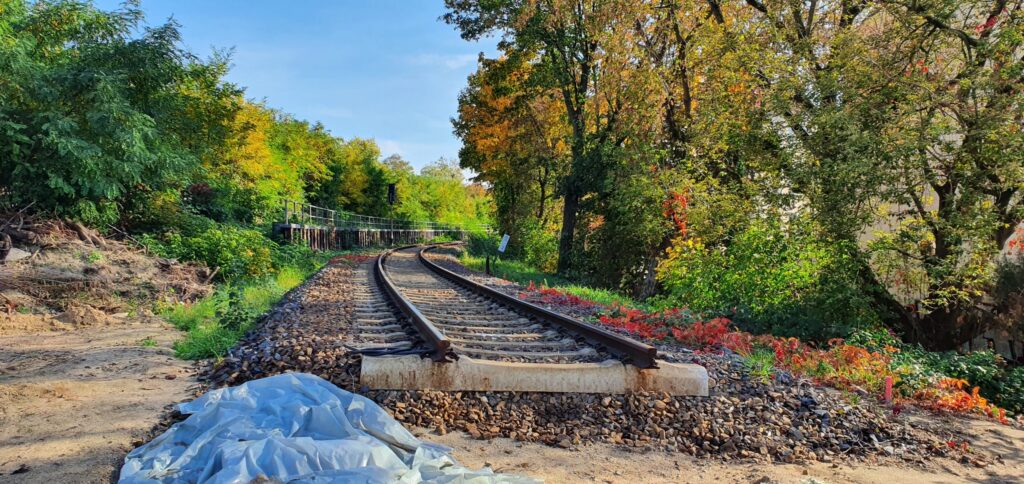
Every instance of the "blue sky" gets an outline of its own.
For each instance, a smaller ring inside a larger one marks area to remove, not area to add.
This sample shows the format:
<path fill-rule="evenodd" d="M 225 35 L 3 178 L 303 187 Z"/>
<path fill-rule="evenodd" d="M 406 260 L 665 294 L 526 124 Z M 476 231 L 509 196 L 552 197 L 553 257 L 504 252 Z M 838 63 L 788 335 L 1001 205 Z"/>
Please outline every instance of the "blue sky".
<path fill-rule="evenodd" d="M 385 156 L 396 152 L 418 168 L 441 157 L 456 158 L 461 143 L 454 137 L 449 119 L 456 114 L 458 93 L 466 84 L 466 76 L 475 70 L 478 52 L 493 56 L 497 39 L 475 43 L 462 40 L 453 28 L 437 20 L 444 11 L 442 0 L 303 0 L 299 1 L 237 0 L 141 0 L 148 25 L 159 25 L 172 16 L 180 23 L 185 44 L 195 53 L 208 57 L 213 48 L 234 48 L 233 67 L 227 79 L 247 88 L 247 96 L 309 121 L 321 121 L 335 136 L 374 138 Z M 120 0 L 99 0 L 95 3 L 106 10 L 118 7 Z"/>

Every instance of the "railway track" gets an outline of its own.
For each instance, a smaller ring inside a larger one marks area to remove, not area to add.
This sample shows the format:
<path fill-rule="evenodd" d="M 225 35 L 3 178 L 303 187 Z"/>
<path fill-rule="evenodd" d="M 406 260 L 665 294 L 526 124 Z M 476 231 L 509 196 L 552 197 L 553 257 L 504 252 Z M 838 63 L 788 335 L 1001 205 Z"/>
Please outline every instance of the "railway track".
<path fill-rule="evenodd" d="M 354 330 L 353 345 L 362 352 L 392 352 L 409 350 L 416 346 L 417 340 L 415 333 L 405 324 L 404 317 L 397 315 L 379 285 L 375 283 L 374 271 L 362 265 L 353 271 L 354 277 L 366 282 L 354 285 L 347 298 L 353 303 Z"/>
<path fill-rule="evenodd" d="M 518 299 L 458 275 L 431 261 L 426 254 L 436 246 L 413 246 L 385 252 L 375 262 L 373 270 L 378 285 L 352 297 L 362 306 L 356 311 L 361 337 L 372 341 L 374 335 L 388 335 L 377 344 L 369 343 L 368 348 L 386 347 L 398 352 L 415 346 L 431 357 L 426 361 L 416 356 L 393 357 L 388 355 L 364 358 L 361 379 L 377 388 L 414 389 L 561 391 L 587 391 L 619 393 L 633 389 L 663 389 L 679 394 L 707 394 L 707 373 L 701 366 L 660 363 L 654 347 Z M 400 322 L 380 301 L 380 293 L 385 294 L 415 330 L 415 339 L 404 340 Z"/>

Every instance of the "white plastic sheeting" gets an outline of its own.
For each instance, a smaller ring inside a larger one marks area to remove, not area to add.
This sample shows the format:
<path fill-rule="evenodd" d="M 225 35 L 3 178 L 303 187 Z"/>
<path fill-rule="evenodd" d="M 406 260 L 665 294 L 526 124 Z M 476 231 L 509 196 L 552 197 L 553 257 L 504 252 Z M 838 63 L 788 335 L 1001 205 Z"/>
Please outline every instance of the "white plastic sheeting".
<path fill-rule="evenodd" d="M 179 405 L 180 413 L 191 415 L 150 442 L 132 451 L 126 458 L 120 474 L 120 483 L 186 482 L 193 483 L 245 483 L 254 482 L 321 483 L 329 482 L 404 483 L 534 483 L 533 479 L 492 473 L 489 469 L 472 471 L 458 465 L 449 454 L 449 448 L 419 440 L 372 401 L 341 389 L 312 374 L 290 373 L 248 382 L 240 386 L 212 391 L 193 401 Z"/>

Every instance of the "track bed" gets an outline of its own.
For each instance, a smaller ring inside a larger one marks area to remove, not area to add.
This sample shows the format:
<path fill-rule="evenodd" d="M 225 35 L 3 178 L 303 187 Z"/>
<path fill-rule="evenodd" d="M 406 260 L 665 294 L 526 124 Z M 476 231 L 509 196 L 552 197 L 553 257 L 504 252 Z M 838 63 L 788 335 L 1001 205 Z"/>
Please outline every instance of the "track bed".
<path fill-rule="evenodd" d="M 621 393 L 636 390 L 654 390 L 683 395 L 707 395 L 709 383 L 706 370 L 699 366 L 658 362 L 653 347 L 580 321 L 547 310 L 478 284 L 430 262 L 423 254 L 433 247 L 416 246 L 389 251 L 381 255 L 374 267 L 379 290 L 353 296 L 358 303 L 367 305 L 357 315 L 382 328 L 373 333 L 367 332 L 360 335 L 383 334 L 390 338 L 364 347 L 381 350 L 376 355 L 363 357 L 360 379 L 371 388 L 386 389 L 488 390 L 554 392 Z M 408 325 L 401 325 L 398 317 L 383 318 L 386 308 L 378 302 L 382 293 L 399 309 Z M 416 335 L 404 340 L 399 329 L 414 328 Z M 432 356 L 429 360 L 407 353 Z"/>
<path fill-rule="evenodd" d="M 418 260 L 419 247 L 397 250 L 386 259 L 385 268 L 397 288 L 449 339 L 456 354 L 486 360 L 543 363 L 575 363 L 598 362 L 613 358 L 608 352 L 594 347 L 572 334 L 536 317 L 520 313 L 509 307 L 457 285 L 429 270 Z"/>

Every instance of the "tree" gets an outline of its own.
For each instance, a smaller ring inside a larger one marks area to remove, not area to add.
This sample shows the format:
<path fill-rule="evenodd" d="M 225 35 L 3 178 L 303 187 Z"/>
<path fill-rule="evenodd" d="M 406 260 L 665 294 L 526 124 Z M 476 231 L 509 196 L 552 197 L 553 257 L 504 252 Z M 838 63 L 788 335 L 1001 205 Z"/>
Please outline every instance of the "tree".
<path fill-rule="evenodd" d="M 545 190 L 533 173 L 549 161 L 562 203 L 558 269 L 642 295 L 658 291 L 652 276 L 666 249 L 690 243 L 727 253 L 736 238 L 767 221 L 776 221 L 784 238 L 799 219 L 803 240 L 830 244 L 842 270 L 853 270 L 871 307 L 910 339 L 942 350 L 970 339 L 1007 308 L 994 291 L 999 255 L 1024 219 L 1022 144 L 1022 4 L 1005 0 L 933 1 L 764 2 L 755 0 L 497 1 L 448 0 L 445 19 L 469 39 L 500 32 L 502 58 L 483 60 L 461 96 L 456 131 L 464 143 L 459 160 L 492 185 L 500 222 L 522 225 L 532 217 L 522 207 L 545 207 Z M 567 149 L 566 161 L 559 163 L 561 145 Z"/>
<path fill-rule="evenodd" d="M 747 3 L 757 22 L 772 28 L 762 47 L 784 57 L 762 76 L 761 87 L 771 90 L 771 113 L 783 121 L 790 162 L 782 168 L 791 188 L 802 198 L 826 234 L 838 241 L 857 241 L 869 227 L 881 221 L 892 225 L 860 252 L 861 276 L 880 306 L 891 312 L 905 336 L 935 349 L 950 349 L 976 335 L 992 317 L 984 302 L 993 285 L 996 256 L 1024 216 L 1020 203 L 1022 173 L 1021 136 L 1021 4 L 997 0 L 957 2 L 907 2 L 897 1 L 791 4 Z M 920 285 L 916 295 L 895 286 L 913 279 Z M 896 265 L 900 266 L 894 279 L 885 273 Z"/>
<path fill-rule="evenodd" d="M 102 221 L 109 223 L 117 219 L 117 204 L 131 194 L 181 185 L 212 145 L 218 143 L 231 110 L 230 99 L 236 91 L 226 85 L 197 97 L 194 86 L 220 84 L 224 59 L 216 58 L 204 64 L 182 48 L 176 23 L 141 29 L 142 14 L 133 3 L 113 12 L 103 12 L 84 2 L 37 2 L 30 5 L 23 0 L 4 0 L 0 5 L 0 144 L 4 153 L 0 160 L 0 187 L 6 187 L 17 203 L 36 202 L 39 209 L 54 209 L 73 216 L 102 212 Z M 170 120 L 193 111 L 196 125 L 186 126 Z M 137 38 L 130 35 L 140 28 L 142 33 Z"/>
<path fill-rule="evenodd" d="M 503 36 L 502 47 L 513 56 L 536 56 L 535 65 L 543 82 L 560 93 L 566 118 L 572 133 L 569 139 L 571 161 L 560 188 L 563 196 L 562 223 L 559 240 L 558 272 L 565 273 L 571 269 L 582 199 L 594 191 L 595 184 L 603 178 L 607 151 L 622 141 L 612 136 L 621 104 L 612 90 L 607 98 L 600 94 L 598 83 L 602 73 L 601 40 L 616 36 L 623 26 L 617 22 L 617 6 L 611 2 L 580 0 L 549 0 L 541 2 L 514 0 L 483 2 L 468 0 L 445 0 L 449 11 L 442 17 L 449 23 L 455 25 L 465 39 L 475 39 L 493 32 L 501 32 Z"/>
<path fill-rule="evenodd" d="M 410 163 L 397 154 L 392 154 L 382 160 L 382 163 L 390 170 L 394 173 L 399 174 L 410 175 L 416 172 Z"/>
<path fill-rule="evenodd" d="M 456 134 L 464 141 L 459 157 L 461 166 L 477 172 L 476 180 L 488 183 L 496 206 L 497 221 L 502 232 L 510 234 L 515 241 L 510 250 L 515 254 L 533 254 L 530 260 L 541 261 L 546 268 L 551 260 L 557 260 L 557 253 L 549 253 L 549 233 L 557 232 L 560 219 L 561 203 L 557 188 L 570 162 L 568 139 L 570 129 L 563 115 L 564 109 L 559 91 L 532 80 L 533 67 L 526 56 L 515 55 L 492 59 L 482 59 L 478 71 L 470 76 L 467 88 L 459 96 L 459 117 L 453 120 Z"/>

